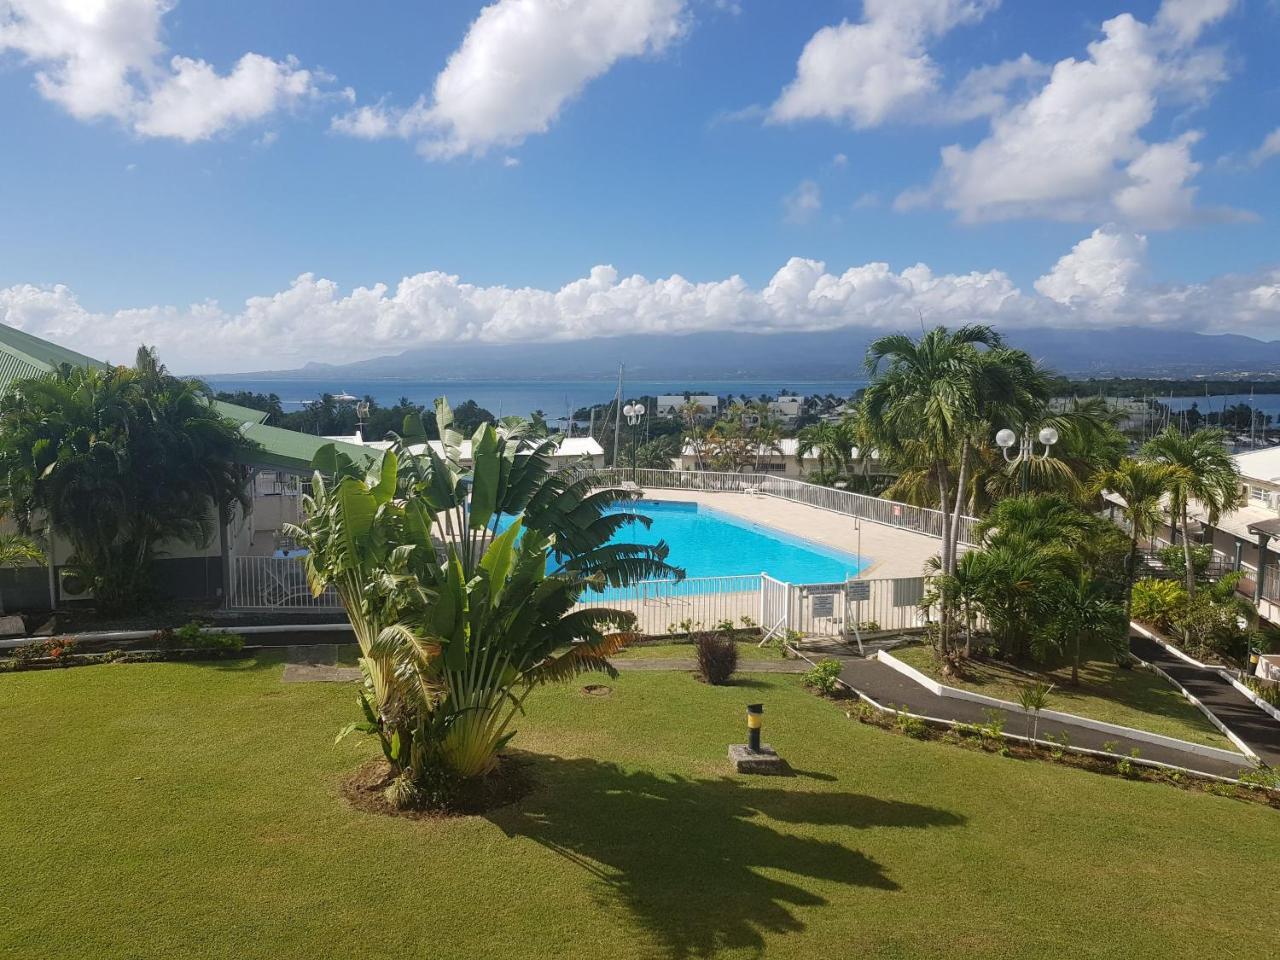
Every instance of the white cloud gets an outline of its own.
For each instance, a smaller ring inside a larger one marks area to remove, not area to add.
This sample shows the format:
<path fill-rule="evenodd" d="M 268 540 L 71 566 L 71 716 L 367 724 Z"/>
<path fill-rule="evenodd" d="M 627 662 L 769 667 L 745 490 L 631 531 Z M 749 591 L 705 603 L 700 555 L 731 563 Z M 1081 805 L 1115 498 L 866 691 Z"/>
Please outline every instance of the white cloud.
<path fill-rule="evenodd" d="M 483 9 L 435 81 L 432 93 L 404 110 L 383 105 L 362 107 L 332 121 L 333 130 L 370 139 L 395 135 L 417 141 L 424 155 L 441 158 L 483 154 L 493 147 L 510 147 L 549 129 L 567 102 L 621 60 L 662 52 L 683 34 L 687 23 L 683 0 L 499 0 Z"/>
<path fill-rule="evenodd" d="M 1143 271 L 1148 239 L 1142 235 L 1120 232 L 1112 228 L 1100 228 L 1075 245 L 1069 253 L 1060 258 L 1050 272 L 1035 281 L 1035 289 L 1044 296 L 1064 304 L 1079 303 L 1107 298 L 1120 298 L 1128 294 L 1131 284 Z"/>
<path fill-rule="evenodd" d="M 128 361 L 139 342 L 154 344 L 175 370 L 213 372 L 297 366 L 311 360 L 345 362 L 440 342 L 519 342 L 578 339 L 640 332 L 667 334 L 746 329 L 762 333 L 861 327 L 918 330 L 919 318 L 952 326 L 981 320 L 1012 329 L 1031 326 L 1096 327 L 1139 325 L 1272 336 L 1280 326 L 1280 268 L 1189 285 L 1148 286 L 1144 281 L 1145 238 L 1108 226 L 1080 242 L 1025 293 L 1001 270 L 938 275 L 922 263 L 895 272 L 887 263 L 869 263 L 834 273 L 821 261 L 792 257 L 763 287 L 753 288 L 740 276 L 698 283 L 677 275 L 652 280 L 602 265 L 556 290 L 472 285 L 444 272 L 427 272 L 404 277 L 394 287 L 380 283 L 343 292 L 335 282 L 305 273 L 279 293 L 251 298 L 236 312 L 211 302 L 99 312 L 86 309 L 70 289 L 23 284 L 0 289 L 0 321 L 109 361 Z"/>
<path fill-rule="evenodd" d="M 1254 165 L 1260 165 L 1275 156 L 1280 156 L 1280 128 L 1277 128 L 1266 137 L 1257 149 L 1250 154 L 1250 162 Z"/>
<path fill-rule="evenodd" d="M 914 106 L 919 107 L 939 86 L 940 70 L 926 51 L 927 44 L 962 24 L 977 22 L 998 6 L 999 0 L 865 0 L 863 20 L 855 24 L 847 21 L 820 29 L 806 44 L 798 60 L 795 78 L 783 91 L 770 110 L 769 118 L 778 123 L 820 118 L 847 122 L 857 127 L 872 127 Z"/>
<path fill-rule="evenodd" d="M 162 20 L 177 0 L 0 0 L 0 52 L 13 51 L 37 68 L 36 85 L 41 94 L 81 120 L 111 118 L 123 122 L 142 136 L 169 137 L 189 142 L 206 139 L 230 127 L 255 121 L 319 92 L 317 83 L 328 78 L 301 68 L 292 57 L 279 62 L 255 53 L 245 54 L 227 74 L 220 74 L 207 62 L 177 55 L 164 64 L 165 47 L 161 40 Z"/>
<path fill-rule="evenodd" d="M 1116 219 L 1138 228 L 1164 229 L 1194 218 L 1194 188 L 1190 182 L 1201 166 L 1191 159 L 1191 148 L 1200 135 L 1193 131 L 1167 142 L 1150 143 L 1142 136 L 1162 102 L 1201 103 L 1226 76 L 1222 51 L 1192 47 L 1204 28 L 1227 13 L 1232 3 L 1221 0 L 1187 3 L 1167 0 L 1150 26 L 1125 13 L 1103 23 L 1101 37 L 1089 45 L 1087 58 L 1060 60 L 1036 94 L 1005 109 L 995 101 L 990 135 L 970 149 L 955 144 L 941 150 L 942 168 L 930 189 L 915 188 L 901 198 L 900 207 L 924 200 L 942 203 L 968 221 L 1037 217 L 1063 220 Z"/>
<path fill-rule="evenodd" d="M 1185 44 L 1196 41 L 1205 28 L 1225 17 L 1235 6 L 1235 0 L 1164 0 L 1155 17 L 1154 25 L 1157 29 L 1171 33 L 1178 42 Z"/>
<path fill-rule="evenodd" d="M 791 192 L 783 198 L 784 217 L 787 222 L 795 224 L 804 224 L 812 221 L 820 211 L 822 206 L 821 192 L 817 183 L 812 180 L 804 180 Z"/>

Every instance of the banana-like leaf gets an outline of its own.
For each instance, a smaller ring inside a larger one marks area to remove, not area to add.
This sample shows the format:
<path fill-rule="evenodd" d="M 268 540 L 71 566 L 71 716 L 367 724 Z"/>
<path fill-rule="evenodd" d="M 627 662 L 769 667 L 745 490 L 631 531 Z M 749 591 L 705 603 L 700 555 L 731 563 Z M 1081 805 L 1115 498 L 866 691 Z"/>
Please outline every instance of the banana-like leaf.
<path fill-rule="evenodd" d="M 484 530 L 492 520 L 498 501 L 498 489 L 501 476 L 501 459 L 498 455 L 499 441 L 491 424 L 485 423 L 478 428 L 472 440 L 472 484 L 469 525 L 472 530 Z"/>

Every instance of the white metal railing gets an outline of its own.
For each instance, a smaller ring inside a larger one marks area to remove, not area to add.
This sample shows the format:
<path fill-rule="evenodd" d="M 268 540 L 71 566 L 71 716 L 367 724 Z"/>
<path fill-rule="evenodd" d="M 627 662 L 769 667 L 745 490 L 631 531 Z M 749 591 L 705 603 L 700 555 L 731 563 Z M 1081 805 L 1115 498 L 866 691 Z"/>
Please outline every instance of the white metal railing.
<path fill-rule="evenodd" d="M 858 631 L 914 629 L 925 623 L 920 603 L 925 591 L 925 577 L 843 581 L 823 584 L 791 584 L 763 575 L 696 578 L 681 580 L 648 581 L 623 590 L 585 597 L 575 608 L 606 607 L 630 612 L 637 617 L 636 630 L 642 634 L 657 636 L 713 629 L 727 622 L 736 627 L 759 626 L 767 639 L 794 631 L 806 636 L 851 637 Z"/>
<path fill-rule="evenodd" d="M 674 489 L 707 492 L 728 492 L 761 494 L 804 504 L 880 524 L 905 529 L 931 537 L 942 538 L 944 514 L 940 511 L 768 474 L 646 469 L 605 468 L 596 472 L 601 478 L 617 485 L 634 480 L 642 488 Z M 976 518 L 963 515 L 959 519 L 958 541 L 973 544 Z"/>
<path fill-rule="evenodd" d="M 290 609 L 325 610 L 342 610 L 342 605 L 335 590 L 331 586 L 318 597 L 314 597 L 308 584 L 303 566 L 298 557 L 239 556 L 231 558 L 231 580 L 228 596 L 228 606 L 238 609 L 271 610 Z"/>
<path fill-rule="evenodd" d="M 737 628 L 760 625 L 761 574 L 644 581 L 624 588 L 610 588 L 601 593 L 585 593 L 574 609 L 606 607 L 630 612 L 636 616 L 636 630 L 647 635 L 663 635 L 713 628 L 727 621 Z"/>

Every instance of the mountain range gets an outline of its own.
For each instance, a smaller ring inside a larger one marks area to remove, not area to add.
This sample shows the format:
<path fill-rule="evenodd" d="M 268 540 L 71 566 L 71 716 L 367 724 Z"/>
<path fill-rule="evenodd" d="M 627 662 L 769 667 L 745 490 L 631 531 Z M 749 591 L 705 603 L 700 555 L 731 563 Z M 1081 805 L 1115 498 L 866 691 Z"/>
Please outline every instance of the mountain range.
<path fill-rule="evenodd" d="M 216 376 L 219 381 L 329 377 L 388 378 L 566 380 L 610 377 L 625 362 L 628 376 L 652 380 L 786 378 L 801 380 L 842 379 L 860 375 L 867 345 L 886 330 L 866 328 L 848 328 L 832 331 L 764 334 L 709 332 L 680 335 L 638 335 L 565 341 L 497 344 L 465 343 L 436 344 L 345 364 L 310 363 L 300 368 Z M 1280 341 L 1266 341 L 1239 335 L 1214 335 L 1136 327 L 1074 330 L 1056 329 L 1014 330 L 1007 333 L 1009 344 L 1025 350 L 1049 367 L 1064 375 L 1103 377 L 1275 376 L 1280 374 Z"/>

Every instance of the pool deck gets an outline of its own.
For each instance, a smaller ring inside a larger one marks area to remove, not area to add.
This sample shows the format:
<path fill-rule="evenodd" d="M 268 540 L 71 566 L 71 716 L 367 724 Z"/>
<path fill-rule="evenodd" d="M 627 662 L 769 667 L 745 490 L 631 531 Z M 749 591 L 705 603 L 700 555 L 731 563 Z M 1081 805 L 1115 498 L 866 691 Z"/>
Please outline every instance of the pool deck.
<path fill-rule="evenodd" d="M 698 503 L 745 520 L 813 541 L 850 554 L 857 553 L 859 541 L 854 518 L 771 496 L 740 493 L 725 493 L 652 488 L 644 490 L 645 499 Z M 861 527 L 861 556 L 871 562 L 858 575 L 863 578 L 921 577 L 927 560 L 939 552 L 940 540 L 910 531 L 863 520 Z"/>

